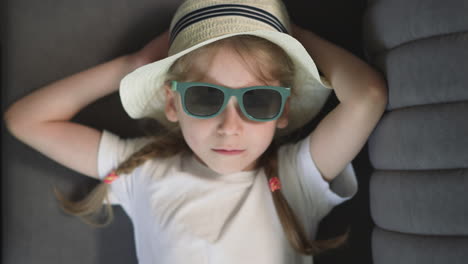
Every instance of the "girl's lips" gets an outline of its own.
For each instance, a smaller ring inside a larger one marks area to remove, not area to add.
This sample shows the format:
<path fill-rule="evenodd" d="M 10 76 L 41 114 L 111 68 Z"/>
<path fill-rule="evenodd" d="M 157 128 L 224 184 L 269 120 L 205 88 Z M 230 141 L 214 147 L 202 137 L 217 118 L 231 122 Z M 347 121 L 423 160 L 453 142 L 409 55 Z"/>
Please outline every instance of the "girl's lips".
<path fill-rule="evenodd" d="M 235 155 L 240 154 L 245 151 L 243 150 L 230 150 L 218 149 L 214 149 L 212 150 L 220 154 L 227 155 Z"/>

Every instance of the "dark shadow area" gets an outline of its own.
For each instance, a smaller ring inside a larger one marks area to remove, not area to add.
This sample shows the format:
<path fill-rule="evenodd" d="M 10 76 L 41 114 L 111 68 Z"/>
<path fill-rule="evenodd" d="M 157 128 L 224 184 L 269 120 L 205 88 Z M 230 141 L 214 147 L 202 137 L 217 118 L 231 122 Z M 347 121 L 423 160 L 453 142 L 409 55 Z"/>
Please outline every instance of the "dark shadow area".
<path fill-rule="evenodd" d="M 341 263 L 359 263 L 368 264 L 372 263 L 371 246 L 371 234 L 374 224 L 370 216 L 369 195 L 369 180 L 373 169 L 368 158 L 368 147 L 367 142 L 352 163 L 355 170 L 358 182 L 358 192 L 354 198 L 334 208 L 320 223 L 317 234 L 317 240 L 334 238 L 345 233 L 349 226 L 350 234 L 347 244 L 340 248 L 328 251 L 314 258 L 316 264 Z M 349 51 L 362 60 L 366 61 L 363 49 L 362 24 L 362 18 L 366 5 L 365 0 L 355 1 L 336 0 L 330 1 L 300 1 L 293 0 L 285 2 L 293 22 L 316 33 L 323 38 Z M 332 92 L 320 114 L 304 128 L 302 134 L 310 133 L 325 116 L 339 104 L 336 94 Z"/>

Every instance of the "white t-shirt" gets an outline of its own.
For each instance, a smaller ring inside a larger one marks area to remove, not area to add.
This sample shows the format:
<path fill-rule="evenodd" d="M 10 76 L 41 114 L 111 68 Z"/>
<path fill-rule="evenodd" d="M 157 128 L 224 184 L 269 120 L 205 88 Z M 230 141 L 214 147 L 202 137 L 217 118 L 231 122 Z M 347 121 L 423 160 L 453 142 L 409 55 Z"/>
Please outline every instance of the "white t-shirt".
<path fill-rule="evenodd" d="M 120 204 L 133 223 L 137 258 L 140 264 L 217 263 L 229 264 L 248 263 L 313 263 L 312 257 L 299 254 L 293 249 L 286 237 L 275 208 L 267 180 L 263 169 L 226 175 L 217 174 L 189 154 L 179 154 L 169 158 L 148 160 L 131 173 L 122 175 L 110 185 L 109 199 L 112 204 Z M 282 146 L 279 150 L 279 175 L 283 194 L 311 238 L 315 238 L 317 227 L 321 219 L 329 213 L 333 207 L 353 197 L 357 191 L 357 181 L 351 162 L 330 184 L 322 178 L 309 154 L 309 136 L 297 143 Z M 104 129 L 99 146 L 98 155 L 98 171 L 101 179 L 128 157 L 152 139 L 146 137 L 129 139 L 123 139 Z"/>

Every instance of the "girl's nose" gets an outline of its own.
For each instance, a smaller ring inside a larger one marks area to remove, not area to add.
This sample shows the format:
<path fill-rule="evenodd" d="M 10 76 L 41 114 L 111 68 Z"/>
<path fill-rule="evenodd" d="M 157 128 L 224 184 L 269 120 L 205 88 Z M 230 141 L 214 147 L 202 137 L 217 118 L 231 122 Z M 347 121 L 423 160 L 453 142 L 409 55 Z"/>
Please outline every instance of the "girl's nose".
<path fill-rule="evenodd" d="M 238 135 L 242 132 L 243 124 L 243 114 L 234 96 L 229 101 L 227 106 L 219 116 L 220 118 L 220 122 L 218 128 L 218 133 L 222 135 Z"/>

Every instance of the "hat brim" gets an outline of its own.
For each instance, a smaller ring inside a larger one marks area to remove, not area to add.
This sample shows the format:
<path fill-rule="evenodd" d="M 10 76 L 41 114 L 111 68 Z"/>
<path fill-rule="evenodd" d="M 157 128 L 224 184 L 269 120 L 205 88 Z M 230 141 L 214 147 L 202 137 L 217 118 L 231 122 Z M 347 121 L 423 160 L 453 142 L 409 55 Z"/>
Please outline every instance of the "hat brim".
<path fill-rule="evenodd" d="M 164 113 L 165 97 L 163 86 L 166 73 L 174 62 L 182 56 L 192 51 L 215 41 L 238 35 L 254 35 L 268 40 L 278 45 L 288 54 L 295 65 L 294 91 L 290 99 L 289 121 L 287 128 L 277 130 L 277 136 L 285 135 L 301 127 L 315 117 L 321 109 L 329 96 L 332 88 L 329 82 L 324 78 L 319 75 L 316 65 L 302 44 L 290 35 L 284 33 L 264 30 L 257 30 L 255 31 L 227 34 L 201 42 L 187 49 L 166 58 L 143 66 L 128 74 L 121 80 L 119 92 L 122 104 L 124 109 L 132 119 L 149 118 L 153 118 L 159 121 L 163 126 L 170 127 L 176 125 L 167 120 Z"/>

